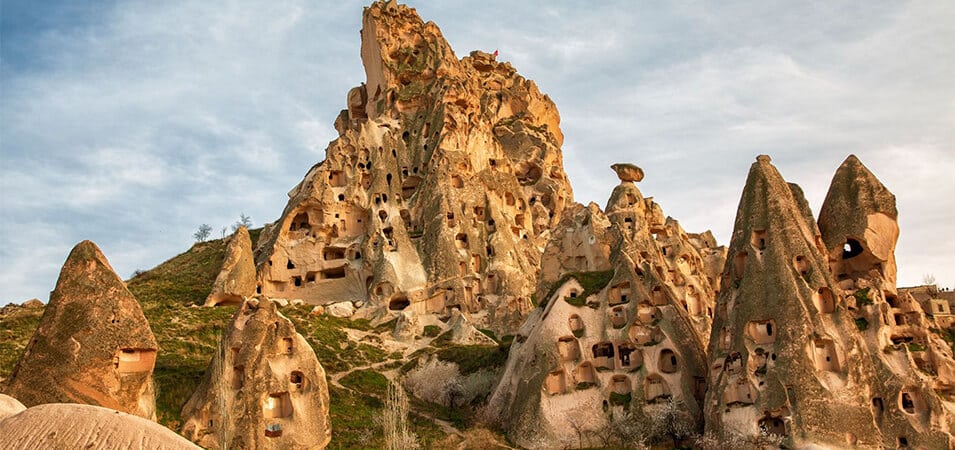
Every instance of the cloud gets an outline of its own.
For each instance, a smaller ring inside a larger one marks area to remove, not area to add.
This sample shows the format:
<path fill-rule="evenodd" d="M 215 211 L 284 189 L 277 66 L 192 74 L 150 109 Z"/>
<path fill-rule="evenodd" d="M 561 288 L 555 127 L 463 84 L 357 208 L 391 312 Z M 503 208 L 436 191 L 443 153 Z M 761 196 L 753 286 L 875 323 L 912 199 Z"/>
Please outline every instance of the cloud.
<path fill-rule="evenodd" d="M 817 210 L 836 167 L 848 153 L 855 153 L 898 195 L 902 233 L 898 253 L 901 284 L 918 284 L 923 273 L 934 273 L 942 284 L 955 285 L 950 255 L 955 251 L 944 227 L 954 219 L 943 201 L 954 193 L 955 117 L 955 6 L 951 2 L 871 3 L 865 9 L 849 3 L 742 2 L 658 4 L 549 2 L 545 4 L 461 1 L 412 2 L 424 19 L 436 21 L 460 58 L 473 49 L 495 50 L 554 99 L 561 111 L 566 167 L 578 201 L 604 204 L 613 187 L 608 165 L 622 161 L 636 162 L 648 171 L 640 188 L 692 232 L 712 228 L 721 242 L 727 242 L 747 168 L 757 154 L 769 153 L 787 180 L 801 184 Z M 0 87 L 4 96 L 0 106 L 0 232 L 7 243 L 0 250 L 6 271 L 0 276 L 0 302 L 46 296 L 70 247 L 82 239 L 95 239 L 122 275 L 152 266 L 187 248 L 199 223 L 228 226 L 244 211 L 258 224 L 278 218 L 291 188 L 324 153 L 324 147 L 336 134 L 332 126 L 349 88 L 363 81 L 358 34 L 362 3 L 352 1 L 320 5 L 302 0 L 275 2 L 229 0 L 222 2 L 33 2 L 5 7 L 0 22 Z"/>

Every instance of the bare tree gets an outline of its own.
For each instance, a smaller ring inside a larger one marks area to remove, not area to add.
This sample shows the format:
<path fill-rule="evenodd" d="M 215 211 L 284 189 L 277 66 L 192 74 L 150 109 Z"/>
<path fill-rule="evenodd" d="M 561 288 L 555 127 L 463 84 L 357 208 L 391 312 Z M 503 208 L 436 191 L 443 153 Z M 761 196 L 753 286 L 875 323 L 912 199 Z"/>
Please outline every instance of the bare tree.
<path fill-rule="evenodd" d="M 455 410 L 457 400 L 465 395 L 465 391 L 464 387 L 458 378 L 448 380 L 444 385 L 442 390 L 447 403 L 449 420 L 453 420 L 453 414 Z"/>
<path fill-rule="evenodd" d="M 923 285 L 935 285 L 936 283 L 936 277 L 932 274 L 924 274 L 923 277 L 922 282 L 923 280 Z"/>
<path fill-rule="evenodd" d="M 221 228 L 221 238 L 224 239 L 228 230 L 228 227 L 225 226 Z"/>
<path fill-rule="evenodd" d="M 197 242 L 205 242 L 209 237 L 213 228 L 207 224 L 201 224 L 198 229 L 193 235 Z"/>
<path fill-rule="evenodd" d="M 245 215 L 244 212 L 240 214 L 240 218 L 232 226 L 232 231 L 235 232 L 239 227 L 244 226 L 248 229 L 252 227 L 253 223 L 250 216 Z"/>
<path fill-rule="evenodd" d="M 386 449 L 393 450 L 415 449 L 419 448 L 416 435 L 410 430 L 408 421 L 409 401 L 402 387 L 395 382 L 389 382 L 387 398 L 385 400 L 385 409 L 382 420 Z"/>
<path fill-rule="evenodd" d="M 657 441 L 667 438 L 671 440 L 674 447 L 679 447 L 679 442 L 693 435 L 696 430 L 696 423 L 686 410 L 682 402 L 675 401 L 671 397 L 668 401 L 660 405 L 656 405 L 650 413 L 655 437 Z"/>

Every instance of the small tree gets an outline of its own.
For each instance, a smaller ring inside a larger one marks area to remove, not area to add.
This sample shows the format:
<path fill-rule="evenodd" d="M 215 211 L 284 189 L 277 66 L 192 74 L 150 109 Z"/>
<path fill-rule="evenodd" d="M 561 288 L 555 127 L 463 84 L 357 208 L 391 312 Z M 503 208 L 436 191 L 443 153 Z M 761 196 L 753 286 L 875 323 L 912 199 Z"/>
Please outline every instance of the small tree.
<path fill-rule="evenodd" d="M 197 242 L 205 242 L 209 237 L 213 228 L 207 224 L 201 224 L 198 229 L 193 236 Z"/>
<path fill-rule="evenodd" d="M 245 215 L 244 213 L 240 213 L 240 218 L 232 226 L 232 231 L 235 232 L 239 227 L 244 226 L 248 229 L 252 227 L 253 223 L 250 216 Z"/>
<path fill-rule="evenodd" d="M 924 274 L 923 277 L 922 282 L 923 280 L 923 285 L 932 285 L 936 284 L 936 277 L 932 274 Z"/>
<path fill-rule="evenodd" d="M 443 392 L 447 402 L 449 416 L 449 420 L 453 420 L 453 414 L 455 410 L 457 400 L 465 396 L 466 393 L 463 385 L 458 378 L 447 381 L 443 388 Z"/>

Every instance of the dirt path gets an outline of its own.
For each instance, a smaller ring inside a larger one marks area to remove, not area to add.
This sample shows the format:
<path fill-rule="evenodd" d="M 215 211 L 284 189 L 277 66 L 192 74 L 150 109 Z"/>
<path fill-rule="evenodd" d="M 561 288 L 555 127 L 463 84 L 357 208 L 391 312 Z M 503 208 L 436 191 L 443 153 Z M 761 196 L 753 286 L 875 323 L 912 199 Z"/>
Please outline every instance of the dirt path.
<path fill-rule="evenodd" d="M 397 370 L 393 369 L 385 371 L 378 371 L 377 368 L 391 364 L 396 360 L 388 360 L 360 366 L 353 367 L 345 371 L 339 372 L 331 375 L 329 379 L 331 384 L 338 388 L 348 390 L 363 395 L 369 395 L 383 401 L 385 400 L 374 393 L 366 392 L 360 392 L 341 384 L 341 379 L 353 372 L 360 370 L 374 370 L 380 373 L 392 382 L 396 381 L 397 375 Z M 427 419 L 439 426 L 445 434 L 463 436 L 462 432 L 455 427 L 449 422 L 426 412 L 413 409 L 410 412 Z M 431 338 L 414 343 L 403 350 L 403 360 L 416 351 L 429 345 Z M 368 336 L 374 333 L 351 329 L 346 329 L 349 339 L 359 341 Z"/>

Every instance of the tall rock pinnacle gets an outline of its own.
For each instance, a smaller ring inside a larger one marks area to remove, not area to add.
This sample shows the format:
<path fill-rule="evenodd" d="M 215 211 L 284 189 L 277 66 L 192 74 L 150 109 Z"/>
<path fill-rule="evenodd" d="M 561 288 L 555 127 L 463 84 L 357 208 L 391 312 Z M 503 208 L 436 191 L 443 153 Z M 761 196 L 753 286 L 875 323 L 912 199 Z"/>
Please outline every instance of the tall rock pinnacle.
<path fill-rule="evenodd" d="M 65 262 L 56 285 L 36 331 L 13 372 L 6 392 L 28 406 L 46 403 L 80 403 L 101 406 L 155 420 L 155 398 L 152 375 L 158 346 L 138 302 L 115 273 L 100 249 L 92 241 L 83 241 L 75 246 Z"/>
<path fill-rule="evenodd" d="M 819 216 L 819 225 L 828 254 L 830 269 L 847 301 L 849 318 L 862 325 L 859 330 L 868 348 L 868 365 L 876 375 L 865 383 L 884 447 L 953 448 L 953 414 L 950 399 L 955 391 L 955 361 L 951 347 L 943 338 L 945 326 L 935 322 L 910 293 L 897 291 L 894 250 L 899 233 L 895 197 L 854 155 L 850 155 L 836 171 Z"/>
<path fill-rule="evenodd" d="M 560 120 L 553 102 L 506 63 L 480 51 L 458 60 L 434 23 L 422 21 L 413 9 L 393 2 L 377 2 L 364 10 L 361 54 L 368 80 L 348 93 L 346 106 L 334 124 L 340 136 L 327 147 L 325 160 L 311 168 L 303 181 L 290 192 L 290 199 L 280 219 L 264 229 L 256 255 L 260 294 L 321 304 L 351 300 L 365 316 L 409 308 L 414 312 L 448 315 L 453 307 L 469 315 L 474 324 L 504 333 L 513 332 L 529 311 L 542 249 L 564 206 L 572 202 L 572 191 L 562 168 Z"/>
<path fill-rule="evenodd" d="M 875 270 L 885 282 L 885 289 L 895 293 L 896 285 L 896 267 L 894 253 L 896 243 L 899 236 L 898 214 L 894 195 L 869 171 L 855 155 L 850 155 L 836 171 L 819 215 L 819 226 L 833 272 L 843 287 L 851 288 L 855 280 L 861 277 L 870 278 L 869 272 Z"/>
<path fill-rule="evenodd" d="M 706 402 L 706 429 L 727 439 L 732 435 L 755 440 L 763 433 L 777 435 L 787 447 L 799 447 L 811 443 L 836 446 L 856 445 L 872 447 L 882 446 L 870 407 L 870 398 L 861 387 L 874 378 L 868 362 L 866 347 L 829 272 L 824 246 L 808 205 L 797 185 L 786 183 L 767 156 L 760 156 L 752 166 L 739 205 L 709 345 L 710 385 Z"/>

